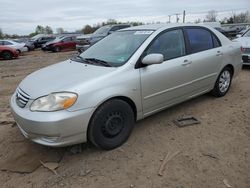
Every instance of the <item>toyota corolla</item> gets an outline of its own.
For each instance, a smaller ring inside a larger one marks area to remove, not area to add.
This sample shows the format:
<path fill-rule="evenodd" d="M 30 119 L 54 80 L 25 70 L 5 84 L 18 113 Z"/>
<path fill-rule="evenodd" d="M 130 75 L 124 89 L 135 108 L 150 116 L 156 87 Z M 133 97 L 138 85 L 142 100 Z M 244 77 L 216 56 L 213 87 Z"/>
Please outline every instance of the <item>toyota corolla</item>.
<path fill-rule="evenodd" d="M 30 74 L 20 83 L 11 99 L 11 109 L 18 126 L 25 137 L 39 144 L 56 147 L 70 145 L 88 141 L 103 149 L 113 149 L 123 144 L 129 137 L 136 121 L 179 103 L 200 95 L 210 92 L 217 97 L 222 97 L 228 92 L 233 78 L 240 72 L 242 65 L 241 60 L 240 43 L 232 42 L 219 32 L 207 26 L 190 24 L 181 25 L 161 24 L 132 27 L 115 32 L 97 43 L 81 54 L 68 60 L 47 67 Z"/>

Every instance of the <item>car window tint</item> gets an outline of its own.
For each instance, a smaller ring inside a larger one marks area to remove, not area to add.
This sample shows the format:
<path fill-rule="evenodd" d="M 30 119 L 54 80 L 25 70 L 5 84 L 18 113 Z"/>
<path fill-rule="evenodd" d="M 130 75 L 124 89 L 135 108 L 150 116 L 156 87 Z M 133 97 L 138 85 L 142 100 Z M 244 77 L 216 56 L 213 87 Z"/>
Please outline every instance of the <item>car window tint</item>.
<path fill-rule="evenodd" d="M 179 57 L 185 55 L 185 44 L 182 30 L 181 29 L 177 29 L 179 30 L 168 31 L 162 34 L 161 33 L 159 37 L 157 37 L 146 51 L 145 55 L 151 54 L 154 53 L 159 53 L 163 55 L 164 56 L 164 60 L 167 60 Z"/>
<path fill-rule="evenodd" d="M 109 30 L 111 31 L 115 31 L 120 29 L 119 26 L 114 26 Z"/>
<path fill-rule="evenodd" d="M 219 39 L 213 35 L 212 36 L 213 40 L 214 48 L 216 48 L 221 46 Z"/>
<path fill-rule="evenodd" d="M 4 45 L 13 45 L 11 42 L 5 41 L 4 40 Z"/>
<path fill-rule="evenodd" d="M 0 41 L 0 45 L 4 45 L 3 41 Z"/>
<path fill-rule="evenodd" d="M 243 37 L 250 37 L 250 28 L 248 31 L 243 34 Z"/>
<path fill-rule="evenodd" d="M 213 43 L 212 36 L 210 32 L 204 29 L 198 28 L 190 28 L 186 29 L 189 40 L 191 51 L 191 53 L 194 53 L 206 50 L 214 48 L 213 47 Z"/>

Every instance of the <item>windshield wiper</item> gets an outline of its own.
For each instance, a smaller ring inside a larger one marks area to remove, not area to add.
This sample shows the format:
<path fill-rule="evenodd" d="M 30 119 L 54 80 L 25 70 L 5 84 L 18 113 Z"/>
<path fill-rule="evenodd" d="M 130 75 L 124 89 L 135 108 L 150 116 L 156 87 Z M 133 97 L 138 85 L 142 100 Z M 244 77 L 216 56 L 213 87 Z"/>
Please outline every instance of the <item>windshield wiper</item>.
<path fill-rule="evenodd" d="M 108 67 L 112 67 L 109 63 L 103 60 L 98 59 L 94 58 L 83 58 L 84 60 L 94 62 L 102 65 Z"/>
<path fill-rule="evenodd" d="M 94 64 L 90 62 L 84 58 L 79 55 L 72 57 L 70 60 L 83 63 Z"/>

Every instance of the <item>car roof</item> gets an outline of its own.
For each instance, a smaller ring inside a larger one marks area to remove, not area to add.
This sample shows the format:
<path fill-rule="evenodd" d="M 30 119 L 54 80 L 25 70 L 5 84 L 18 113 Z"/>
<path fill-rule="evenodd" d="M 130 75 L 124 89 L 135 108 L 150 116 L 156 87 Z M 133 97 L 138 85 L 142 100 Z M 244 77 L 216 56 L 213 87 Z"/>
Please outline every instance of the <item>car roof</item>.
<path fill-rule="evenodd" d="M 160 24 L 151 24 L 136 26 L 123 29 L 122 28 L 123 32 L 125 30 L 152 30 L 165 29 L 177 27 L 190 26 L 196 26 L 205 27 L 207 28 L 208 26 L 200 24 L 194 24 L 190 23 L 186 24 L 178 23 L 164 23 Z"/>

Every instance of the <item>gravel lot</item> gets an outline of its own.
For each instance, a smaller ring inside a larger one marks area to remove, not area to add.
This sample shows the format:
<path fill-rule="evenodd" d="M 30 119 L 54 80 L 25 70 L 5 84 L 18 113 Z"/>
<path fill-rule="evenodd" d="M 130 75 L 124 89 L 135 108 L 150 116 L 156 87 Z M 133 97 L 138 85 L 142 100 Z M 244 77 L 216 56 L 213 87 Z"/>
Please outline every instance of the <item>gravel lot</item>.
<path fill-rule="evenodd" d="M 57 174 L 41 166 L 29 173 L 6 171 L 0 171 L 0 187 L 88 187 L 92 188 L 101 187 L 114 188 L 139 187 L 144 188 L 148 187 L 157 188 L 167 187 L 176 188 L 223 188 L 230 185 L 234 188 L 250 188 L 250 182 L 250 67 L 244 67 L 240 75 L 234 80 L 230 91 L 224 98 L 214 98 L 208 94 L 178 105 L 136 123 L 136 127 L 126 144 L 119 148 L 111 151 L 103 151 L 86 144 L 79 146 L 58 149 L 41 146 L 24 139 L 19 130 L 12 122 L 13 120 L 10 114 L 9 103 L 10 97 L 21 80 L 30 73 L 41 68 L 67 59 L 76 52 L 48 53 L 33 51 L 25 54 L 18 59 L 9 61 L 0 61 L 0 122 L 0 169 L 8 162 L 10 158 L 14 159 L 13 165 L 26 166 L 35 161 L 43 160 L 39 156 L 49 156 L 48 161 L 60 153 L 64 153 L 59 161 L 59 166 L 56 170 Z M 179 128 L 172 121 L 181 115 L 192 115 L 200 120 L 202 124 Z M 167 154 L 177 154 L 167 162 L 162 177 L 157 174 Z"/>

